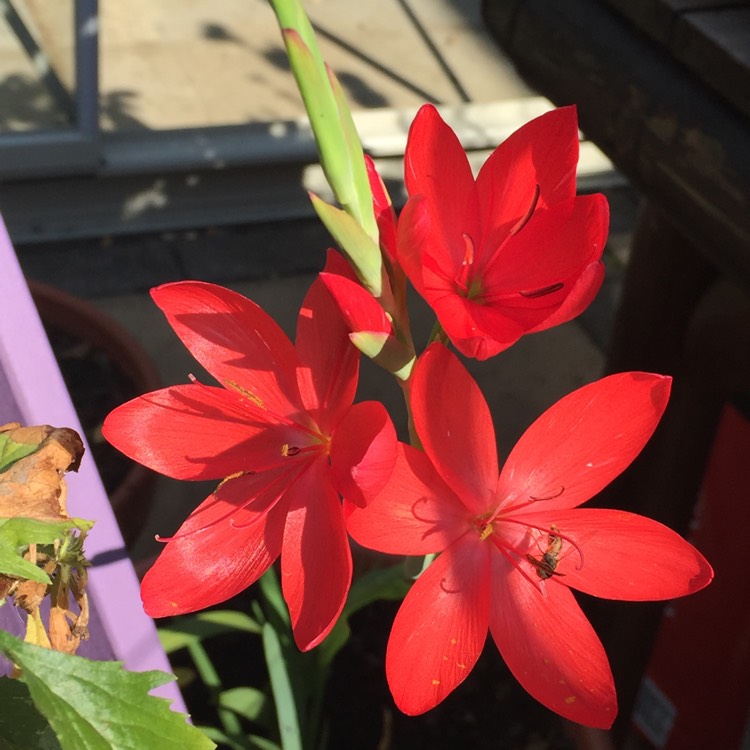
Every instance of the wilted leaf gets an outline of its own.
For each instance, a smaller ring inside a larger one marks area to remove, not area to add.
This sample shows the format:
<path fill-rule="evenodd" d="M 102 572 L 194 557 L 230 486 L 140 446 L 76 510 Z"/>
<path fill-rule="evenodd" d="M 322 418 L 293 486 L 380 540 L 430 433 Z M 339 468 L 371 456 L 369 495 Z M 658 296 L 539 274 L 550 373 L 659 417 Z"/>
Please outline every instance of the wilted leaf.
<path fill-rule="evenodd" d="M 27 613 L 26 641 L 74 654 L 82 638 L 88 637 L 88 605 L 85 591 L 87 562 L 83 553 L 83 541 L 93 522 L 69 518 L 66 509 L 66 487 L 64 476 L 67 470 L 78 470 L 84 449 L 80 437 L 74 430 L 46 425 L 24 427 L 11 423 L 0 428 L 0 464 L 4 470 L 0 472 L 0 591 L 3 599 L 12 594 L 16 605 Z M 46 595 L 52 592 L 48 632 L 41 620 L 39 608 Z M 78 614 L 71 610 L 71 595 L 78 608 Z"/>
<path fill-rule="evenodd" d="M 4 472 L 12 463 L 34 452 L 37 448 L 40 440 L 34 440 L 34 436 L 29 436 L 27 442 L 22 442 L 23 434 L 21 430 L 27 430 L 30 428 L 21 428 L 21 424 L 17 423 L 9 423 L 0 427 L 0 472 Z"/>
<path fill-rule="evenodd" d="M 34 452 L 16 460 L 0 475 L 0 518 L 22 517 L 56 521 L 67 517 L 66 504 L 66 488 L 63 476 L 68 470 L 77 471 L 84 451 L 81 439 L 74 430 L 67 428 L 54 428 L 47 425 L 30 428 L 16 427 L 4 433 L 8 438 L 20 443 L 31 444 L 30 440 L 39 438 L 38 447 Z"/>
<path fill-rule="evenodd" d="M 22 678 L 38 711 L 46 717 L 56 734 L 62 750 L 132 750 L 136 748 L 158 748 L 162 750 L 199 750 L 215 747 L 207 737 L 186 722 L 184 715 L 171 711 L 167 700 L 147 695 L 150 690 L 173 679 L 172 675 L 156 671 L 137 673 L 127 672 L 119 662 L 100 662 L 28 645 L 4 632 L 0 632 L 0 648 L 22 671 Z"/>

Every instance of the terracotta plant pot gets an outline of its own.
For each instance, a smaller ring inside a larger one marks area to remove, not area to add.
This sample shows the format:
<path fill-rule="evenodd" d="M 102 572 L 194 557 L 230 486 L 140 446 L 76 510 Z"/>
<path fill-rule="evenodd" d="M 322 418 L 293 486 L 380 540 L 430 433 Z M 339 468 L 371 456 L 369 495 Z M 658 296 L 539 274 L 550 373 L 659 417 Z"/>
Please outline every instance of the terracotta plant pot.
<path fill-rule="evenodd" d="M 106 414 L 114 407 L 133 397 L 161 387 L 161 380 L 154 362 L 135 338 L 121 325 L 88 302 L 47 284 L 29 280 L 29 288 L 51 344 L 85 433 L 126 544 L 130 546 L 138 536 L 146 517 L 156 478 L 153 472 L 123 456 L 106 442 L 101 435 L 101 425 Z"/>

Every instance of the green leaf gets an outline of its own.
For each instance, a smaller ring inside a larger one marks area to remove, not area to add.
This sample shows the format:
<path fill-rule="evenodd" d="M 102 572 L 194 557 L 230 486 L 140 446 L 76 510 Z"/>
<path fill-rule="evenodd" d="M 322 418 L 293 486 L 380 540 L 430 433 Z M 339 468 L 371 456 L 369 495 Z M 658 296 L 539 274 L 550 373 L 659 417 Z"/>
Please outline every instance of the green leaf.
<path fill-rule="evenodd" d="M 285 625 L 290 629 L 291 625 L 288 610 L 282 594 L 275 569 L 271 567 L 263 575 L 259 581 L 259 585 L 263 598 L 269 609 L 267 614 L 269 621 L 276 623 L 279 629 Z"/>
<path fill-rule="evenodd" d="M 157 671 L 134 673 L 126 671 L 119 662 L 99 662 L 30 645 L 0 630 L 0 650 L 22 669 L 23 680 L 38 711 L 46 717 L 56 734 L 62 750 L 132 750 L 136 748 L 158 748 L 162 750 L 200 750 L 215 746 L 206 736 L 187 723 L 184 715 L 171 711 L 167 700 L 147 695 L 150 690 L 171 680 L 173 676 Z"/>
<path fill-rule="evenodd" d="M 260 634 L 262 628 L 253 618 L 242 612 L 231 610 L 213 610 L 185 617 L 173 618 L 168 625 L 159 627 L 158 634 L 165 652 L 169 654 L 203 640 L 223 633 L 239 631 L 254 634 Z"/>
<path fill-rule="evenodd" d="M 30 696 L 27 686 L 18 680 L 2 677 L 0 681 L 0 749 L 5 750 L 60 750 L 60 745 L 52 729 L 46 719 L 37 710 Z"/>
<path fill-rule="evenodd" d="M 80 519 L 75 519 L 56 521 L 44 521 L 36 519 L 15 517 L 0 519 L 0 573 L 28 579 L 49 585 L 51 581 L 48 575 L 38 567 L 21 556 L 23 551 L 31 544 L 50 544 L 65 537 L 72 529 L 89 530 L 94 523 Z"/>
<path fill-rule="evenodd" d="M 0 473 L 4 472 L 15 462 L 33 453 L 39 448 L 39 444 L 27 444 L 14 441 L 6 433 L 0 433 Z"/>
<path fill-rule="evenodd" d="M 239 716 L 248 720 L 265 725 L 265 714 L 269 713 L 270 705 L 268 698 L 264 692 L 255 688 L 246 686 L 229 689 L 222 692 L 219 697 L 219 706 L 231 710 Z"/>
<path fill-rule="evenodd" d="M 263 644 L 266 663 L 269 673 L 272 691 L 276 708 L 281 742 L 283 750 L 302 750 L 302 744 L 299 719 L 292 685 L 280 642 L 276 632 L 270 624 L 266 623 L 263 627 Z"/>
<path fill-rule="evenodd" d="M 347 256 L 364 286 L 376 297 L 380 297 L 382 290 L 382 255 L 378 245 L 348 213 L 329 204 L 313 193 L 309 193 L 314 208 L 318 216 Z"/>
<path fill-rule="evenodd" d="M 351 635 L 351 629 L 349 625 L 349 618 L 358 611 L 373 602 L 381 600 L 401 601 L 410 588 L 412 582 L 404 578 L 404 564 L 398 564 L 387 568 L 374 570 L 354 581 L 351 587 L 347 601 L 342 613 L 333 629 L 329 635 L 318 648 L 318 655 L 323 665 L 330 665 L 335 656 L 346 643 Z"/>

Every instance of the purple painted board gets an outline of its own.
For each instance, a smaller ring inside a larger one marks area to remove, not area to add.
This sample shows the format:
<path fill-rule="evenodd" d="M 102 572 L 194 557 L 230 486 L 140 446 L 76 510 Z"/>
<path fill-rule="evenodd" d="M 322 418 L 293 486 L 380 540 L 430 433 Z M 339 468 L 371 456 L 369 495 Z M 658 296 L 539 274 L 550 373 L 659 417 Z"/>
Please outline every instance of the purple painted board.
<path fill-rule="evenodd" d="M 160 645 L 153 621 L 143 613 L 136 574 L 128 557 L 106 493 L 90 454 L 84 457 L 79 473 L 67 475 L 68 493 L 68 510 L 70 515 L 95 520 L 95 525 L 86 540 L 87 557 L 92 561 L 88 589 L 94 612 L 90 639 L 79 652 L 91 658 L 115 659 L 123 661 L 126 668 L 134 671 L 157 670 L 172 672 L 169 663 Z M 0 424 L 15 420 L 28 425 L 41 424 L 70 427 L 84 435 L 1 218 L 0 218 L 0 301 L 3 311 L 0 315 Z M 175 683 L 169 683 L 153 692 L 173 700 L 173 709 L 185 711 L 184 703 Z M 21 619 L 9 606 L 0 609 L 0 626 L 17 629 Z"/>

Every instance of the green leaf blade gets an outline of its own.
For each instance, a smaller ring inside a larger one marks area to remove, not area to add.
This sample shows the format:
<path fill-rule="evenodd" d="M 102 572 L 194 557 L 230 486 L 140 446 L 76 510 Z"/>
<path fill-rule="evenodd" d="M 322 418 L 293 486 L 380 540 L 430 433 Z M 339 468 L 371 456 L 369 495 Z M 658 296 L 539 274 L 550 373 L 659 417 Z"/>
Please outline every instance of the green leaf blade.
<path fill-rule="evenodd" d="M 228 632 L 244 632 L 250 634 L 260 634 L 262 628 L 255 620 L 245 613 L 233 610 L 212 610 L 185 617 L 173 618 L 168 625 L 159 627 L 158 634 L 163 647 L 166 653 L 170 654 L 182 648 L 187 648 L 208 638 Z"/>
<path fill-rule="evenodd" d="M 263 627 L 263 644 L 265 657 L 276 707 L 280 735 L 283 750 L 303 750 L 298 713 L 291 681 L 279 638 L 275 629 L 267 622 Z"/>

